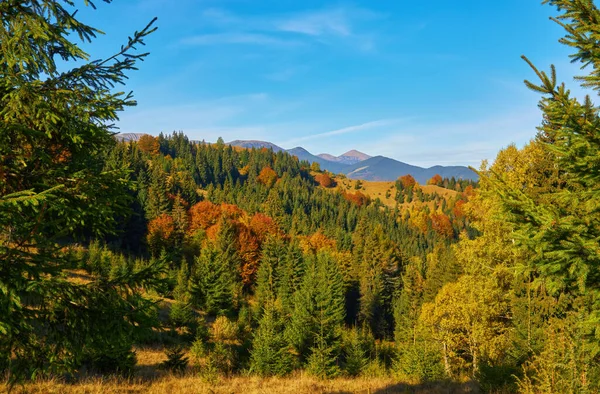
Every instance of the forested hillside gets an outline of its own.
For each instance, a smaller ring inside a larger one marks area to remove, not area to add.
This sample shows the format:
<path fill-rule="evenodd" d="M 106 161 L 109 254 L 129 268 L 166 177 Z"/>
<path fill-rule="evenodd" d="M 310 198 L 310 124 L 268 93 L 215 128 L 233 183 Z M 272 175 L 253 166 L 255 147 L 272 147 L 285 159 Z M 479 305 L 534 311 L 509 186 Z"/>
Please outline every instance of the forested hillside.
<path fill-rule="evenodd" d="M 405 175 L 393 183 L 364 183 L 335 176 L 286 152 L 270 150 L 193 142 L 181 132 L 118 142 L 111 126 L 118 112 L 135 103 L 130 95 L 112 93 L 146 55 L 135 51 L 154 30 L 154 21 L 133 36 L 112 58 L 87 63 L 87 55 L 70 41 L 75 35 L 91 40 L 98 31 L 81 23 L 57 1 L 0 2 L 0 120 L 0 369 L 6 389 L 27 392 L 64 391 L 101 392 L 110 386 L 113 391 L 179 390 L 184 392 L 244 389 L 244 379 L 258 389 L 322 391 L 367 390 L 423 392 L 445 390 L 468 392 L 589 393 L 600 392 L 600 211 L 600 116 L 590 97 L 578 102 L 556 78 L 554 67 L 546 74 L 527 61 L 540 81 L 525 83 L 541 95 L 542 124 L 534 138 L 522 149 L 512 145 L 500 151 L 493 164 L 482 163 L 479 183 L 433 175 L 426 186 Z M 592 1 L 548 0 L 559 9 L 567 35 L 564 41 L 591 70 L 580 81 L 593 92 L 600 90 L 600 11 Z M 149 371 L 138 363 L 150 349 L 164 355 Z M 54 56 L 83 63 L 67 72 L 59 72 Z"/>

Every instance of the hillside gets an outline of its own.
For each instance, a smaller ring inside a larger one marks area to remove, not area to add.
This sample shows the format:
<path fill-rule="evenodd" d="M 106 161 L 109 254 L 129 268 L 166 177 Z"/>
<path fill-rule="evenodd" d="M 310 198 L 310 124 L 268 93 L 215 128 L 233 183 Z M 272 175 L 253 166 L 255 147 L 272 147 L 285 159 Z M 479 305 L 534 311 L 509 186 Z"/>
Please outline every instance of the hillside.
<path fill-rule="evenodd" d="M 383 204 L 393 209 L 397 204 L 395 197 L 397 190 L 394 182 L 386 181 L 368 181 L 360 180 L 360 186 L 358 190 L 356 186 L 359 180 L 353 179 L 336 177 L 335 179 L 337 186 L 345 190 L 352 192 L 357 190 L 365 194 L 373 200 L 379 199 Z M 433 194 L 435 193 L 447 199 L 454 198 L 458 195 L 457 191 L 448 189 L 434 185 L 421 185 L 419 186 L 423 191 L 424 193 Z M 406 207 L 411 204 L 405 203 Z"/>

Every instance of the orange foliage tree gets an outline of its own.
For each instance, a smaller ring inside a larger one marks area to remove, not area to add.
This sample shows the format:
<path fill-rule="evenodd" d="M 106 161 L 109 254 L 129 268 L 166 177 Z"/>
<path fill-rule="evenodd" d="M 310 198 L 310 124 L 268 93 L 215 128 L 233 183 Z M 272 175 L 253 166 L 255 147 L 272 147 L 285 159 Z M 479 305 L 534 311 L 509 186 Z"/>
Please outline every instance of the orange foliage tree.
<path fill-rule="evenodd" d="M 336 251 L 336 242 L 323 234 L 321 230 L 320 230 L 310 236 L 302 237 L 300 244 L 305 253 L 315 253 L 323 249 L 328 249 L 332 251 Z"/>
<path fill-rule="evenodd" d="M 345 199 L 355 204 L 360 207 L 369 203 L 370 199 L 368 196 L 358 191 L 354 193 L 352 193 L 344 192 L 343 195 Z"/>
<path fill-rule="evenodd" d="M 148 227 L 147 241 L 150 249 L 153 255 L 159 255 L 161 251 L 172 243 L 171 238 L 175 229 L 175 224 L 173 218 L 167 214 L 162 214 L 149 222 Z"/>
<path fill-rule="evenodd" d="M 229 219 L 236 220 L 240 218 L 244 213 L 245 212 L 236 205 L 232 204 L 225 204 L 225 203 L 220 205 L 221 215 L 226 217 Z"/>
<path fill-rule="evenodd" d="M 280 229 L 273 219 L 268 216 L 261 213 L 256 213 L 252 218 L 249 225 L 251 229 L 261 242 L 265 240 L 268 235 L 276 235 L 280 233 Z"/>
<path fill-rule="evenodd" d="M 453 208 L 453 213 L 456 218 L 460 218 L 464 216 L 465 212 L 464 211 L 464 206 L 466 202 L 463 200 L 457 200 Z"/>
<path fill-rule="evenodd" d="M 319 173 L 314 176 L 315 181 L 319 183 L 322 186 L 326 188 L 330 188 L 335 186 L 336 184 L 334 180 L 326 173 Z"/>
<path fill-rule="evenodd" d="M 475 191 L 474 187 L 472 185 L 468 185 L 465 189 L 463 193 L 466 197 L 470 198 L 474 196 L 476 192 Z"/>
<path fill-rule="evenodd" d="M 190 222 L 188 232 L 192 234 L 199 229 L 207 229 L 217 223 L 221 215 L 221 207 L 208 201 L 201 201 L 190 208 L 189 212 Z"/>
<path fill-rule="evenodd" d="M 416 181 L 413 176 L 412 176 L 409 174 L 402 176 L 398 179 L 401 183 L 404 189 L 409 188 L 410 188 L 415 186 L 417 182 Z"/>
<path fill-rule="evenodd" d="M 443 181 L 442 177 L 438 174 L 435 174 L 432 178 L 427 181 L 427 184 L 430 185 L 436 185 L 441 186 L 443 182 Z"/>
<path fill-rule="evenodd" d="M 159 152 L 160 146 L 159 142 L 157 138 L 150 135 L 144 134 L 139 139 L 137 143 L 140 150 L 144 152 L 149 153 L 156 156 Z"/>
<path fill-rule="evenodd" d="M 451 222 L 449 218 L 446 214 L 439 212 L 435 212 L 430 215 L 432 229 L 438 234 L 447 238 L 451 238 L 454 233 L 453 228 Z"/>
<path fill-rule="evenodd" d="M 262 169 L 258 177 L 257 176 L 257 181 L 269 187 L 271 187 L 274 185 L 278 178 L 277 173 L 271 168 L 267 166 Z"/>
<path fill-rule="evenodd" d="M 243 285 L 246 286 L 254 282 L 258 268 L 259 263 L 261 242 L 255 233 L 248 227 L 241 223 L 238 223 L 236 227 L 239 249 L 239 253 L 241 260 L 240 273 Z"/>

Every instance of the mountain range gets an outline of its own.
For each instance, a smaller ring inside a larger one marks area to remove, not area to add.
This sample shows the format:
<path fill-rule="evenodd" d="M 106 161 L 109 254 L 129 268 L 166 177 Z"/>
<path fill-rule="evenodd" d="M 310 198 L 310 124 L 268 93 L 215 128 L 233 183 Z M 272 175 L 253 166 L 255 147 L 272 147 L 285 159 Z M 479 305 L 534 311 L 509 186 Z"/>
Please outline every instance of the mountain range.
<path fill-rule="evenodd" d="M 322 153 L 318 155 L 314 155 L 302 147 L 297 147 L 290 149 L 285 149 L 267 141 L 251 140 L 235 140 L 227 143 L 228 145 L 251 149 L 267 148 L 277 152 L 283 151 L 310 163 L 317 162 L 322 170 L 326 170 L 336 174 L 341 173 L 352 179 L 358 179 L 372 181 L 393 181 L 401 176 L 409 174 L 413 176 L 417 182 L 424 184 L 432 177 L 437 174 L 444 178 L 468 179 L 477 180 L 479 176 L 466 166 L 436 166 L 425 168 L 408 164 L 397 160 L 382 156 L 370 156 L 356 150 L 351 150 L 339 156 L 335 156 L 327 153 Z M 126 134 L 117 134 L 115 138 L 126 141 L 137 141 L 142 134 L 136 133 L 128 133 Z"/>
<path fill-rule="evenodd" d="M 356 150 L 349 151 L 339 156 L 323 153 L 315 156 L 302 147 L 297 147 L 287 150 L 269 142 L 252 140 L 235 140 L 226 144 L 246 148 L 264 148 L 271 149 L 275 152 L 284 151 L 310 163 L 317 162 L 322 169 L 335 173 L 344 173 L 348 178 L 375 181 L 394 181 L 400 176 L 409 174 L 413 176 L 417 182 L 424 184 L 435 175 L 439 174 L 442 178 L 449 178 L 478 180 L 478 175 L 466 166 L 435 166 L 427 168 L 412 165 L 393 159 L 382 156 L 370 156 Z"/>

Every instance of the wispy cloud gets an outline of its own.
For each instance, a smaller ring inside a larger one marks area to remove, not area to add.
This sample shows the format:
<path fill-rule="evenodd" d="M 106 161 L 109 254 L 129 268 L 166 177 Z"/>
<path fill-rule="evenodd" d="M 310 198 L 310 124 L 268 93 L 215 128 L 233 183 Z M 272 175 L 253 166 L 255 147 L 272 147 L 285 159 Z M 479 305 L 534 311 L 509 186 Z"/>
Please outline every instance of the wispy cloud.
<path fill-rule="evenodd" d="M 352 34 L 350 19 L 348 14 L 344 8 L 336 8 L 336 9 L 306 12 L 273 22 L 277 30 L 304 34 L 312 36 L 320 36 L 330 34 L 338 36 L 348 36 Z"/>
<path fill-rule="evenodd" d="M 302 42 L 307 44 L 312 42 L 322 44 L 331 45 L 342 42 L 352 45 L 361 51 L 371 51 L 375 45 L 374 35 L 362 24 L 383 17 L 367 9 L 340 7 L 311 10 L 287 14 L 276 14 L 264 16 L 240 15 L 218 8 L 208 8 L 202 11 L 200 17 L 205 25 L 218 30 L 218 32 L 203 33 L 183 39 L 181 43 L 191 45 L 246 44 L 272 46 L 297 46 Z"/>
<path fill-rule="evenodd" d="M 247 33 L 226 33 L 204 34 L 188 37 L 182 40 L 182 44 L 195 45 L 211 45 L 234 44 L 242 44 L 268 46 L 289 47 L 296 47 L 302 45 L 302 43 L 298 41 L 279 38 L 271 35 L 256 33 Z"/>
<path fill-rule="evenodd" d="M 390 125 L 400 121 L 397 119 L 382 119 L 380 120 L 372 121 L 360 124 L 329 131 L 305 136 L 292 139 L 285 142 L 286 145 L 291 145 L 303 142 L 326 138 L 329 137 L 369 130 Z"/>

